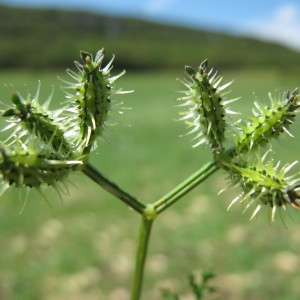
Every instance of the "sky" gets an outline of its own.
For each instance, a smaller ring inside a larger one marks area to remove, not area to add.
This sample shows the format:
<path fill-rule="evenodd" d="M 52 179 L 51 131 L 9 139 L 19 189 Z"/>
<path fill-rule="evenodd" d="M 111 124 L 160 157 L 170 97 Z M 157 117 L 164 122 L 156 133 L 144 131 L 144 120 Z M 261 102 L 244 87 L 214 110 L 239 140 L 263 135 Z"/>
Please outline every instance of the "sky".
<path fill-rule="evenodd" d="M 226 32 L 231 34 L 248 36 L 277 42 L 300 51 L 300 0 L 253 0 L 249 1 L 219 0 L 123 0 L 90 0 L 86 1 L 80 0 L 0 0 L 0 4 L 16 5 L 21 6 L 29 6 L 63 8 L 90 11 L 96 13 L 103 13 L 112 15 L 137 17 L 158 22 L 168 23 L 203 29 Z"/>

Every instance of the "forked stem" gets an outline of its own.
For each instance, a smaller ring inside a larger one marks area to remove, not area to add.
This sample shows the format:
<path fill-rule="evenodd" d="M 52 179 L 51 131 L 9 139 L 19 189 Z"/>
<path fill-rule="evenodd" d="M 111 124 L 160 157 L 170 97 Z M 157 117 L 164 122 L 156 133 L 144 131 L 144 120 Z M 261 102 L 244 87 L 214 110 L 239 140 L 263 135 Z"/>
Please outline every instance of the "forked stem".
<path fill-rule="evenodd" d="M 181 183 L 177 185 L 177 186 L 164 196 L 156 201 L 154 204 L 155 209 L 157 214 L 159 214 L 177 201 L 211 175 L 220 168 L 216 161 L 211 161 L 206 164 L 200 169 L 193 174 Z"/>
<path fill-rule="evenodd" d="M 99 171 L 91 165 L 87 164 L 82 171 L 87 176 L 106 190 L 124 202 L 142 215 L 139 233 L 138 236 L 135 260 L 135 268 L 132 285 L 131 296 L 130 300 L 140 300 L 142 289 L 145 265 L 152 226 L 153 222 L 157 216 L 159 214 L 173 204 L 219 169 L 219 165 L 217 161 L 211 161 L 181 183 L 164 196 L 152 204 L 145 205 L 119 187 L 108 179 Z"/>
<path fill-rule="evenodd" d="M 91 164 L 87 163 L 83 169 L 82 172 L 91 179 L 98 184 L 104 189 L 125 203 L 133 209 L 137 211 L 138 213 L 143 214 L 144 211 L 146 207 L 144 204 L 137 199 L 121 189 L 121 188 L 107 178 L 98 170 L 93 166 Z"/>

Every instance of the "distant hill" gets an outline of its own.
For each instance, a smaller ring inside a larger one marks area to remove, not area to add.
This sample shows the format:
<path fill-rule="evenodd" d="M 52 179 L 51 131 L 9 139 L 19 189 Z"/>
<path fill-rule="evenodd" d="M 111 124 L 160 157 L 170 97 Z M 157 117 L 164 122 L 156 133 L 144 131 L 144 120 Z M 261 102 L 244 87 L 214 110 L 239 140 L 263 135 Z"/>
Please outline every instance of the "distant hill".
<path fill-rule="evenodd" d="M 2 69 L 15 67 L 34 68 L 52 68 L 72 66 L 72 59 L 78 59 L 79 50 L 86 50 L 93 53 L 100 48 L 105 47 L 109 58 L 114 52 L 116 56 L 115 65 L 120 68 L 135 69 L 181 68 L 186 64 L 197 66 L 203 59 L 208 58 L 216 67 L 231 68 L 277 68 L 285 70 L 298 71 L 300 64 L 300 53 L 274 43 L 268 43 L 249 38 L 235 36 L 213 32 L 159 24 L 131 18 L 122 18 L 76 11 L 67 11 L 51 9 L 30 9 L 0 6 L 0 65 Z"/>

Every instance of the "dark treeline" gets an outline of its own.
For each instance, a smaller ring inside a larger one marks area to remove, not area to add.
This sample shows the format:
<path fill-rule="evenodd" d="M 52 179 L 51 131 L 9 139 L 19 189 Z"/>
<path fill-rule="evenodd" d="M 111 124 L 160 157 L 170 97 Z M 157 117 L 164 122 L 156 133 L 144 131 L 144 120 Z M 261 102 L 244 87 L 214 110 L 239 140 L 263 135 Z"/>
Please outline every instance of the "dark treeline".
<path fill-rule="evenodd" d="M 279 45 L 248 38 L 234 36 L 207 31 L 190 29 L 153 23 L 131 18 L 120 18 L 76 11 L 67 11 L 51 9 L 30 9 L 0 6 L 0 68 L 46 68 L 71 67 L 73 58 L 78 58 L 79 49 L 94 52 L 100 48 L 105 47 L 108 59 L 116 53 L 115 67 L 130 69 L 150 69 L 181 68 L 186 64 L 197 66 L 203 59 L 208 58 L 214 66 L 225 68 L 276 68 L 285 70 L 296 71 L 300 63 L 300 53 Z"/>

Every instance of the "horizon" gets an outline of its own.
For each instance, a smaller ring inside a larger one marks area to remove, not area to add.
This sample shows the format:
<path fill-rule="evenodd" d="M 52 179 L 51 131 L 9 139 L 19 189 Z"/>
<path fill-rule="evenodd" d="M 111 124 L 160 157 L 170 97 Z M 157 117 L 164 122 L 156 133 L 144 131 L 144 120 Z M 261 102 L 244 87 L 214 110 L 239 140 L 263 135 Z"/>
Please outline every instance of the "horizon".
<path fill-rule="evenodd" d="M 152 0 L 142 1 L 134 0 L 124 1 L 116 0 L 104 1 L 90 0 L 88 8 L 81 0 L 46 0 L 42 1 L 36 0 L 0 0 L 0 4 L 6 5 L 10 7 L 39 8 L 61 9 L 90 12 L 98 14 L 109 15 L 119 17 L 132 17 L 157 23 L 179 26 L 194 29 L 204 30 L 224 33 L 232 35 L 241 36 L 272 42 L 283 45 L 297 51 L 300 51 L 300 4 L 293 1 L 287 2 L 283 0 L 268 0 L 262 3 L 257 0 L 254 0 L 250 3 L 238 3 L 232 0 L 225 2 L 218 0 L 212 1 L 208 3 L 200 0 L 196 2 L 192 1 L 172 0 Z"/>

